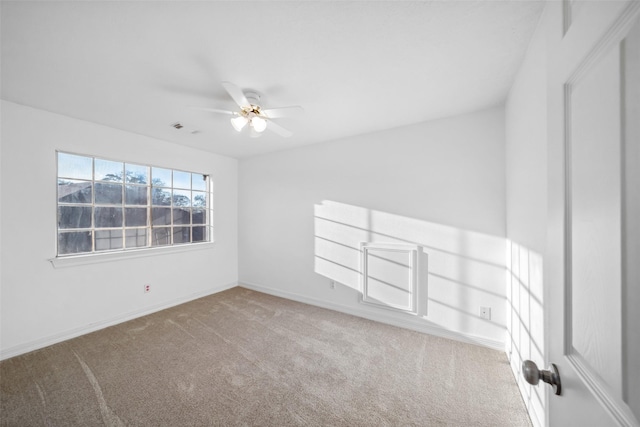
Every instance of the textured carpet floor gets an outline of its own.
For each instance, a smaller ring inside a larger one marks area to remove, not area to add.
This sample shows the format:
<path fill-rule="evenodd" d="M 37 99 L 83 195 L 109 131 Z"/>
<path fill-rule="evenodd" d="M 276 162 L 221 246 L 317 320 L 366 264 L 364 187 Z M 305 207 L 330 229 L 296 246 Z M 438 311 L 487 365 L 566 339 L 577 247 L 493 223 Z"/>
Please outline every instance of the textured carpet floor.
<path fill-rule="evenodd" d="M 527 426 L 531 425 L 504 354 L 498 351 L 414 332 L 244 289 L 236 288 L 4 361 L 0 363 L 1 421 L 2 426 L 229 426 L 236 425 L 281 426 L 297 425 L 368 426 L 446 425 L 457 426 Z"/>

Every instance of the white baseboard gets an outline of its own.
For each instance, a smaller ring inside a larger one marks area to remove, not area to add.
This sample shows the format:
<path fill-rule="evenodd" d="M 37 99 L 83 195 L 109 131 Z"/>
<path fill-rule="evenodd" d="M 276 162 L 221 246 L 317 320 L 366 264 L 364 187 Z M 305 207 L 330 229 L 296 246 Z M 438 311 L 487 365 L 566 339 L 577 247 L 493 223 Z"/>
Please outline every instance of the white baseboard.
<path fill-rule="evenodd" d="M 36 350 L 92 332 L 150 314 L 203 297 L 210 295 L 238 286 L 238 282 L 232 282 L 224 285 L 215 287 L 166 302 L 113 317 L 105 320 L 52 335 L 8 348 L 0 350 L 0 360 L 3 360 Z"/>
<path fill-rule="evenodd" d="M 349 306 L 321 300 L 294 293 L 279 290 L 248 282 L 244 281 L 238 283 L 238 286 L 264 293 L 320 307 L 395 326 L 449 339 L 482 346 L 503 352 L 505 352 L 505 342 L 484 337 L 480 337 L 455 331 L 448 330 L 441 327 L 425 324 L 417 319 L 416 320 L 400 319 L 392 316 L 384 312 L 377 312 L 368 310 L 364 308 L 356 308 Z"/>
<path fill-rule="evenodd" d="M 0 350 L 0 361 L 36 350 L 92 332 L 184 303 L 238 286 L 264 293 L 332 310 L 399 327 L 467 343 L 478 345 L 505 352 L 505 342 L 449 330 L 441 327 L 425 324 L 417 320 L 407 320 L 396 318 L 384 312 L 376 312 L 363 308 L 357 308 L 313 298 L 294 293 L 279 290 L 247 282 L 233 282 L 225 285 L 215 287 L 164 303 L 131 312 L 98 322 Z"/>

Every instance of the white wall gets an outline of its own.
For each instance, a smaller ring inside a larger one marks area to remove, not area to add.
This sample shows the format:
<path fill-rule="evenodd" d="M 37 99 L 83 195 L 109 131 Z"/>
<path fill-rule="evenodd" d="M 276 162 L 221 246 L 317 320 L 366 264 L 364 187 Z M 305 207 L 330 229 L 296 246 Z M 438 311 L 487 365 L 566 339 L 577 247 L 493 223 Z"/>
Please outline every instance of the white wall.
<path fill-rule="evenodd" d="M 467 338 L 503 349 L 506 321 L 505 298 L 505 211 L 504 108 L 494 108 L 476 113 L 245 159 L 239 163 L 239 230 L 240 282 L 250 287 L 283 296 L 455 338 Z M 429 256 L 429 292 L 428 315 L 424 318 L 358 304 L 358 242 L 367 240 L 417 243 L 425 246 Z M 480 305 L 492 307 L 492 321 L 479 318 Z M 329 287 L 329 278 L 340 282 L 334 291 Z"/>
<path fill-rule="evenodd" d="M 1 200 L 2 205 L 1 282 L 1 322 L 0 349 L 4 358 L 122 320 L 235 285 L 237 280 L 237 160 L 3 101 L 2 105 Z M 206 249 L 64 268 L 53 268 L 48 259 L 55 257 L 56 225 L 56 149 L 125 161 L 210 173 L 214 181 L 215 233 L 216 243 Z M 151 293 L 143 294 L 144 283 L 152 284 Z"/>
<path fill-rule="evenodd" d="M 547 387 L 531 387 L 520 373 L 523 360 L 531 359 L 541 367 L 546 366 L 544 326 L 543 271 L 543 257 L 546 245 L 547 217 L 547 171 L 546 167 L 547 123 L 546 34 L 541 19 L 541 24 L 532 38 L 527 53 L 508 96 L 505 109 L 506 125 L 506 189 L 507 241 L 507 326 L 508 330 L 506 348 L 515 377 L 534 425 L 545 425 L 545 407 Z"/>

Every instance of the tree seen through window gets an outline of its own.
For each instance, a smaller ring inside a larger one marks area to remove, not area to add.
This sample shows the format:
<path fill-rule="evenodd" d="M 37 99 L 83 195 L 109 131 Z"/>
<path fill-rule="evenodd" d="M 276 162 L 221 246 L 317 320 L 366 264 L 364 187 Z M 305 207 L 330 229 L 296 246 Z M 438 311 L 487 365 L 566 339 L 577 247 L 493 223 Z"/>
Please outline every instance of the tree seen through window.
<path fill-rule="evenodd" d="M 104 251 L 146 248 L 158 246 L 204 242 L 212 240 L 212 195 L 209 175 L 190 172 L 115 161 L 60 152 L 58 156 L 58 245 L 57 252 L 59 256 L 92 253 Z"/>

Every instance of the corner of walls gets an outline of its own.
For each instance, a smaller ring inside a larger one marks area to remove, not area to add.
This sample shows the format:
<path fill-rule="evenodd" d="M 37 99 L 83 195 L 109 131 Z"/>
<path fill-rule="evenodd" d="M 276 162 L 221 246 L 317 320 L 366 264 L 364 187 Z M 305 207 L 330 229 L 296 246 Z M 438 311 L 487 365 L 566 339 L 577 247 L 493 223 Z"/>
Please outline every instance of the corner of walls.
<path fill-rule="evenodd" d="M 238 161 L 234 159 L 9 102 L 2 100 L 2 155 L 1 164 L 2 242 L 1 263 L 0 356 L 4 358 L 75 336 L 236 285 L 238 280 L 238 190 Z M 214 201 L 215 243 L 204 249 L 55 269 L 48 260 L 55 256 L 56 238 L 56 149 L 132 162 L 209 173 L 215 182 Z M 152 284 L 151 293 L 143 293 L 143 284 Z M 13 208 L 18 200 L 20 209 Z"/>
<path fill-rule="evenodd" d="M 547 105 L 546 93 L 547 89 L 546 36 L 545 14 L 544 10 L 531 41 L 524 59 L 508 95 L 505 110 L 506 148 L 506 214 L 507 246 L 506 250 L 507 278 L 507 337 L 506 350 L 513 373 L 533 424 L 541 427 L 546 425 L 547 389 L 528 385 L 521 374 L 522 361 L 529 359 L 544 366 L 546 353 L 545 341 L 544 260 L 547 224 L 547 175 L 546 171 Z"/>
<path fill-rule="evenodd" d="M 3 269 L 3 261 L 2 253 L 4 252 L 3 225 L 3 200 L 2 195 L 4 191 L 4 185 L 5 181 L 3 177 L 3 160 L 5 156 L 4 151 L 4 139 L 2 123 L 0 122 L 0 310 L 2 306 L 3 275 L 2 273 Z M 2 340 L 3 320 L 0 314 L 0 351 L 2 348 Z M 2 116 L 2 111 L 4 107 L 4 103 L 0 101 L 0 121 Z M 1 12 L 1 5 L 0 3 L 0 14 Z M 0 355 L 0 361 L 2 358 L 0 353 Z"/>
<path fill-rule="evenodd" d="M 506 331 L 505 256 L 504 108 L 497 107 L 469 114 L 245 159 L 239 163 L 239 244 L 240 282 L 273 293 L 362 316 L 373 316 L 382 321 L 389 320 L 433 333 L 462 337 L 493 348 L 497 342 L 502 350 Z M 408 315 L 387 310 L 363 308 L 359 301 L 359 243 L 364 241 L 407 243 L 422 245 L 429 254 L 428 305 L 426 318 L 406 320 Z M 480 318 L 480 306 L 492 307 L 492 319 Z M 330 280 L 338 284 L 331 289 Z"/>

